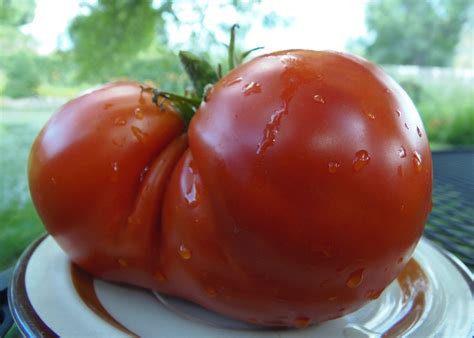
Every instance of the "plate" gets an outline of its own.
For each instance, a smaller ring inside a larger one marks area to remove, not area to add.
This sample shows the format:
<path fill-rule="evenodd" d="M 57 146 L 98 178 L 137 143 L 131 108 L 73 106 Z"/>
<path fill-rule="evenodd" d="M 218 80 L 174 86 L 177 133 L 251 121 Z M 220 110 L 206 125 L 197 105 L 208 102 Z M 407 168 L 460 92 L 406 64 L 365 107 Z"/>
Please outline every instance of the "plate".
<path fill-rule="evenodd" d="M 474 292 L 473 275 L 457 258 L 425 239 L 421 240 L 412 258 L 396 280 L 377 298 L 355 312 L 340 318 L 302 329 L 274 329 L 255 326 L 230 319 L 207 310 L 193 303 L 139 288 L 107 282 L 93 277 L 72 264 L 51 236 L 44 236 L 33 243 L 24 253 L 16 266 L 8 296 L 12 314 L 22 334 L 29 336 L 148 337 L 296 337 L 342 337 L 421 336 L 470 337 L 473 332 L 474 304 L 473 296 Z"/>

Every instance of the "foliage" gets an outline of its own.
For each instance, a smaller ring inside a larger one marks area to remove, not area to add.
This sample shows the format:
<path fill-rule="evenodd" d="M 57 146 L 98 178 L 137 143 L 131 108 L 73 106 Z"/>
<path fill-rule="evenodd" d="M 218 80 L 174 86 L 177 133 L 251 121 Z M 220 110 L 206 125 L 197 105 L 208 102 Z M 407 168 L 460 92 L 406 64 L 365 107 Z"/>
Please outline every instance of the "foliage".
<path fill-rule="evenodd" d="M 73 52 L 79 67 L 79 79 L 104 82 L 115 76 L 124 76 L 124 69 L 129 60 L 136 58 L 139 52 L 149 47 L 151 43 L 155 41 L 155 34 L 164 31 L 164 23 L 161 18 L 162 12 L 169 11 L 170 1 L 166 2 L 158 9 L 153 9 L 151 0 L 136 1 L 132 0 L 123 0 L 119 1 L 109 0 L 99 0 L 95 6 L 89 6 L 90 14 L 76 17 L 72 23 L 69 30 L 74 46 Z"/>
<path fill-rule="evenodd" d="M 473 103 L 474 89 L 473 85 L 454 81 L 450 83 L 428 80 L 423 81 L 413 78 L 400 78 L 399 82 L 413 100 L 421 116 L 429 138 L 431 143 L 458 145 L 474 145 L 474 107 Z"/>
<path fill-rule="evenodd" d="M 40 83 L 40 78 L 36 62 L 37 59 L 35 55 L 27 51 L 21 51 L 11 56 L 5 63 L 6 75 L 7 79 L 4 91 L 4 95 L 14 98 L 33 96 L 37 94 L 37 89 Z"/>
<path fill-rule="evenodd" d="M 56 51 L 56 52 L 46 56 L 40 57 L 38 60 L 38 64 L 41 71 L 40 73 L 41 77 L 41 82 L 55 85 L 72 86 L 77 85 L 77 70 L 71 51 Z"/>
<path fill-rule="evenodd" d="M 29 194 L 26 176 L 28 154 L 33 140 L 46 120 L 51 115 L 51 111 L 45 110 L 41 111 L 36 108 L 26 107 L 26 111 L 20 111 L 17 107 L 13 110 L 6 105 L 2 105 L 2 117 L 0 121 L 0 166 L 2 174 L 0 181 L 0 261 L 0 271 L 13 264 L 27 245 L 35 238 L 44 231 L 32 204 Z"/>
<path fill-rule="evenodd" d="M 450 144 L 474 145 L 474 108 L 471 103 L 471 105 L 464 105 L 461 111 L 458 111 L 458 116 L 451 122 L 451 126 L 448 133 L 447 132 L 446 142 Z"/>
<path fill-rule="evenodd" d="M 16 53 L 27 49 L 31 50 L 33 43 L 32 39 L 22 33 L 19 29 L 19 27 L 31 21 L 34 15 L 35 5 L 33 0 L 16 1 L 10 0 L 0 0 L 0 67 L 5 59 Z"/>
<path fill-rule="evenodd" d="M 34 16 L 35 6 L 35 0 L 24 0 L 20 1 L 6 0 L 0 0 L 0 21 L 4 25 L 13 26 L 17 27 L 28 23 L 32 20 Z"/>
<path fill-rule="evenodd" d="M 19 31 L 20 26 L 26 24 L 32 20 L 34 16 L 35 6 L 34 0 L 15 1 L 9 0 L 0 0 L 0 67 L 2 71 L 2 76 L 6 77 L 5 85 L 1 94 L 13 97 L 19 97 L 35 95 L 40 80 L 36 63 L 37 58 L 32 49 L 33 40 Z"/>
<path fill-rule="evenodd" d="M 474 44 L 474 2 L 472 2 L 467 14 L 467 20 L 464 24 L 460 34 L 460 38 L 456 50 L 454 61 L 454 66 L 461 68 L 474 68 L 474 56 L 473 52 Z"/>
<path fill-rule="evenodd" d="M 219 23 L 214 27 L 208 27 L 207 18 L 218 10 L 227 13 L 238 19 L 241 26 L 239 35 L 243 36 L 250 26 L 251 21 L 260 20 L 267 26 L 274 26 L 282 22 L 281 17 L 273 12 L 257 17 L 248 15 L 260 1 L 225 0 L 218 3 L 209 1 L 199 2 L 188 0 L 137 1 L 131 0 L 99 0 L 93 5 L 89 5 L 87 14 L 76 17 L 68 30 L 73 43 L 72 54 L 79 69 L 77 74 L 80 81 L 104 82 L 116 77 L 129 77 L 133 79 L 159 79 L 165 87 L 181 85 L 182 68 L 178 64 L 177 53 L 170 53 L 171 50 L 187 49 L 204 55 L 208 58 L 222 57 L 222 40 L 227 42 L 230 27 L 234 22 Z M 170 44 L 167 33 L 169 29 L 190 32 L 184 43 Z M 149 66 L 153 60 L 157 61 L 156 70 Z M 179 83 L 172 84 L 168 81 L 177 78 Z M 171 68 L 162 68 L 161 64 L 168 64 Z M 132 69 L 138 73 L 131 73 Z"/>
<path fill-rule="evenodd" d="M 359 40 L 359 47 L 362 46 L 366 57 L 375 62 L 385 64 L 404 64 L 444 66 L 451 64 L 462 26 L 466 21 L 470 0 L 374 0 L 368 2 L 366 10 L 366 21 L 370 37 Z"/>
<path fill-rule="evenodd" d="M 160 49 L 158 46 L 150 51 L 143 53 L 133 60 L 129 62 L 123 71 L 123 75 L 127 78 L 147 83 L 150 83 L 162 90 L 175 92 L 179 93 L 183 91 L 187 85 L 188 80 L 181 67 L 178 56 L 174 53 L 167 49 Z"/>

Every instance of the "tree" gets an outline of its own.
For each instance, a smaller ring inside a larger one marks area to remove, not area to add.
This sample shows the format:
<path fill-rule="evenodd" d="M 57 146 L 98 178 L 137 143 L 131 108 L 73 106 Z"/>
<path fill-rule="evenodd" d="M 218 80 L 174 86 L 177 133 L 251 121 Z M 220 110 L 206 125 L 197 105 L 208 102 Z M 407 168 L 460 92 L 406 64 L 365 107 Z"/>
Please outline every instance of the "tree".
<path fill-rule="evenodd" d="M 23 34 L 20 30 L 20 27 L 30 22 L 34 18 L 35 5 L 34 0 L 15 1 L 11 0 L 0 0 L 0 58 L 4 60 L 13 54 L 21 50 L 30 49 L 33 43 L 31 39 Z"/>
<path fill-rule="evenodd" d="M 37 63 L 38 59 L 32 48 L 33 42 L 31 38 L 25 35 L 20 31 L 20 27 L 30 22 L 34 18 L 35 5 L 34 0 L 15 1 L 9 0 L 0 0 L 0 67 L 6 77 L 6 83 L 3 94 L 15 98 L 35 95 L 40 82 L 40 76 L 38 70 Z"/>
<path fill-rule="evenodd" d="M 35 55 L 27 51 L 23 51 L 15 54 L 7 63 L 6 71 L 7 81 L 4 92 L 5 95 L 13 98 L 17 98 L 31 96 L 37 94 L 37 89 L 40 83 L 40 78 L 36 62 Z"/>
<path fill-rule="evenodd" d="M 222 57 L 219 52 L 224 50 L 222 42 L 227 41 L 230 28 L 235 21 L 215 24 L 215 20 L 207 20 L 211 15 L 215 16 L 217 11 L 223 9 L 227 15 L 221 21 L 238 19 L 241 28 L 239 32 L 240 38 L 244 35 L 251 21 L 261 19 L 263 23 L 269 26 L 279 24 L 279 16 L 274 13 L 259 17 L 248 15 L 260 1 L 225 0 L 217 3 L 209 0 L 159 0 L 99 0 L 93 4 L 86 3 L 87 13 L 76 17 L 69 28 L 69 32 L 73 45 L 72 52 L 79 68 L 79 79 L 94 82 L 102 82 L 119 77 L 130 77 L 141 80 L 152 78 L 160 73 L 166 76 L 154 78 L 162 81 L 166 88 L 168 83 L 165 79 L 180 79 L 176 82 L 181 84 L 181 76 L 173 72 L 182 73 L 176 51 L 182 49 L 192 50 L 209 58 Z M 184 44 L 169 44 L 167 29 L 190 32 Z M 209 21 L 213 22 L 214 26 L 210 28 Z M 163 65 L 169 68 L 159 69 Z"/>
<path fill-rule="evenodd" d="M 470 0 L 374 0 L 368 2 L 366 9 L 366 22 L 369 33 L 369 37 L 361 40 L 365 56 L 375 62 L 385 64 L 410 64 L 436 66 L 446 66 L 451 64 L 462 26 L 466 20 Z"/>
<path fill-rule="evenodd" d="M 460 34 L 459 42 L 456 49 L 456 53 L 454 59 L 454 66 L 464 68 L 474 68 L 474 4 L 473 2 L 469 8 L 467 16 L 467 20 L 464 24 Z"/>
<path fill-rule="evenodd" d="M 33 20 L 35 8 L 35 4 L 34 0 L 13 1 L 11 0 L 0 0 L 0 21 L 4 25 L 16 26 L 20 26 L 24 25 L 28 23 Z"/>
<path fill-rule="evenodd" d="M 167 1 L 157 9 L 153 8 L 151 0 L 136 1 L 132 0 L 99 0 L 96 5 L 89 5 L 89 14 L 76 17 L 70 27 L 69 31 L 74 47 L 73 52 L 79 66 L 79 76 L 81 80 L 105 81 L 111 78 L 124 75 L 123 69 L 125 69 L 129 61 L 136 58 L 139 53 L 148 47 L 155 39 L 157 34 L 164 38 L 164 22 L 162 18 L 163 13 L 171 10 L 171 1 Z"/>

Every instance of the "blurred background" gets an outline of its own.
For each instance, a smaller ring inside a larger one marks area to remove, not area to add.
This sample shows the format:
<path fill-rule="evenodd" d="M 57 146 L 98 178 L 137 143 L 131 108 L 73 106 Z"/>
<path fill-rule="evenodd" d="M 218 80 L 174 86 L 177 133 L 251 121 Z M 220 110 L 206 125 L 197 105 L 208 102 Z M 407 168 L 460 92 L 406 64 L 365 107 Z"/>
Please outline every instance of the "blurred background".
<path fill-rule="evenodd" d="M 291 48 L 328 49 L 352 52 L 379 64 L 401 84 L 413 99 L 421 113 L 433 150 L 474 145 L 474 2 L 470 0 L 335 0 L 331 1 L 269 0 L 254 1 L 228 0 L 0 0 L 0 271 L 13 264 L 27 244 L 44 231 L 30 200 L 26 176 L 28 152 L 34 138 L 44 123 L 59 106 L 88 88 L 111 80 L 127 78 L 154 83 L 162 89 L 183 92 L 188 83 L 177 57 L 178 50 L 187 49 L 209 57 L 215 65 L 224 62 L 230 25 L 239 23 L 237 49 L 242 50 L 263 46 L 256 54 Z"/>

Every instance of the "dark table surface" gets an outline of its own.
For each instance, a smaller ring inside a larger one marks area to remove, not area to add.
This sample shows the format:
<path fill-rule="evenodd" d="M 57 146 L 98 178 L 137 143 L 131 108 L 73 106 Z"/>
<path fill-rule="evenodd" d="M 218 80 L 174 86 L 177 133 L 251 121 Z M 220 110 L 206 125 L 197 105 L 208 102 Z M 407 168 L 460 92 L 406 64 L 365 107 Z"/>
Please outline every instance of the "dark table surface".
<path fill-rule="evenodd" d="M 440 245 L 460 258 L 470 269 L 474 271 L 474 149 L 464 150 L 433 152 L 434 177 L 433 194 L 433 209 L 425 229 L 424 236 Z M 8 310 L 7 297 L 7 289 L 13 268 L 0 273 L 0 338 L 4 335 L 13 322 L 11 315 Z"/>
<path fill-rule="evenodd" d="M 473 272 L 474 268 L 474 149 L 453 151 L 433 152 L 433 171 L 434 175 L 433 194 L 433 209 L 424 232 L 424 236 L 439 244 L 462 260 Z"/>

